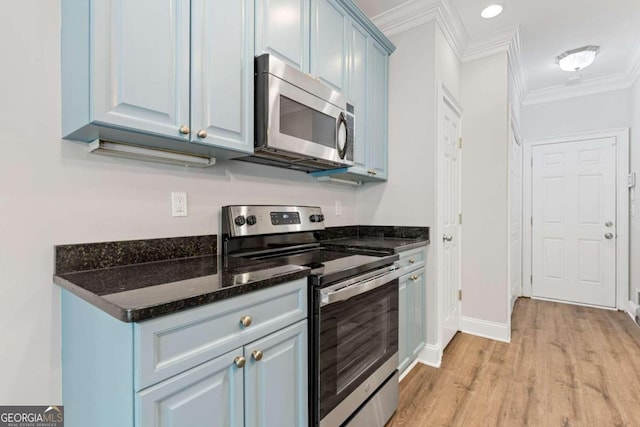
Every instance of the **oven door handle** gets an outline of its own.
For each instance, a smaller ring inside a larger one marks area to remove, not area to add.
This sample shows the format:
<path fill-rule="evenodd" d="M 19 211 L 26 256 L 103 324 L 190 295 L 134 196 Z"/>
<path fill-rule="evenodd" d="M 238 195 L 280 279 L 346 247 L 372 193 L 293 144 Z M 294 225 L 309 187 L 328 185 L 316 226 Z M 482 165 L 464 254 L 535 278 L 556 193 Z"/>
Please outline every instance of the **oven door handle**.
<path fill-rule="evenodd" d="M 336 291 L 325 290 L 321 290 L 321 306 L 324 306 L 349 299 L 353 297 L 373 290 L 387 284 L 392 281 L 399 278 L 401 274 L 399 269 L 390 270 L 386 273 L 365 281 L 359 284 L 356 284 L 342 288 Z"/>

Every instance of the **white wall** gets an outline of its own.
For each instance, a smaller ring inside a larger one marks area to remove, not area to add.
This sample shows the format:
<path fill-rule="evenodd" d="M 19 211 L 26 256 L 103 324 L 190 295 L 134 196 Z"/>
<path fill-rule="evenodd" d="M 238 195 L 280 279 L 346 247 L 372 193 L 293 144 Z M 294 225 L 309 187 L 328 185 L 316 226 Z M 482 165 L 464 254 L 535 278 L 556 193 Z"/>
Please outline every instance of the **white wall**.
<path fill-rule="evenodd" d="M 638 305 L 638 296 L 637 292 L 640 292 L 640 205 L 640 98 L 640 79 L 637 79 L 630 92 L 630 100 L 631 108 L 629 109 L 631 116 L 629 121 L 631 129 L 630 152 L 631 150 L 630 171 L 636 173 L 638 179 L 636 188 L 632 190 L 633 199 L 632 204 L 633 213 L 630 218 L 630 231 L 631 235 L 630 244 L 630 264 L 631 268 L 630 277 L 630 299 Z"/>
<path fill-rule="evenodd" d="M 585 96 L 541 104 L 525 105 L 522 110 L 521 130 L 523 138 L 548 137 L 573 133 L 624 127 L 628 127 L 630 122 L 630 93 L 628 89 L 620 90 Z"/>
<path fill-rule="evenodd" d="M 53 265 L 53 246 L 57 244 L 219 233 L 219 212 L 222 205 L 234 203 L 286 203 L 319 205 L 323 207 L 329 226 L 357 224 L 356 189 L 319 183 L 302 173 L 237 162 L 221 164 L 210 170 L 196 170 L 87 155 L 85 144 L 60 140 L 60 118 L 59 1 L 23 0 L 6 4 L 0 18 L 0 55 L 3 59 L 1 85 L 0 124 L 3 130 L 0 136 L 0 321 L 3 343 L 0 347 L 0 404 L 61 404 L 59 289 L 52 283 Z M 189 217 L 173 219 L 170 214 L 170 191 L 186 191 L 189 198 Z M 402 220 L 403 224 L 428 225 L 428 218 L 408 217 Z M 343 216 L 335 217 L 334 200 L 341 200 L 343 207 Z M 404 168 L 396 163 L 391 173 L 402 176 Z M 417 160 L 406 173 L 406 177 L 421 163 Z M 387 222 L 398 218 L 381 217 Z"/>
<path fill-rule="evenodd" d="M 463 136 L 464 140 L 463 154 L 462 199 L 464 218 L 462 237 L 462 288 L 463 292 L 462 317 L 503 324 L 508 324 L 508 307 L 507 303 L 508 287 L 507 261 L 508 243 L 508 137 L 507 116 L 508 106 L 507 53 L 501 53 L 463 64 L 462 73 Z"/>

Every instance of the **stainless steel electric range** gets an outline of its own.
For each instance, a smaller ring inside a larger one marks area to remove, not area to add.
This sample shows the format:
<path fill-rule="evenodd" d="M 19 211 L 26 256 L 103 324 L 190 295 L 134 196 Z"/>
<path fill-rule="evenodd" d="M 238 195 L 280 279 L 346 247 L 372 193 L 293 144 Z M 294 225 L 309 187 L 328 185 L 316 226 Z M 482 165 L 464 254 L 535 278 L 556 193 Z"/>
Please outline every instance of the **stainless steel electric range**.
<path fill-rule="evenodd" d="M 348 250 L 338 251 L 324 248 L 316 233 L 324 229 L 324 215 L 319 207 L 289 206 L 254 206 L 226 206 L 222 208 L 222 241 L 224 255 L 310 267 L 309 288 L 309 422 L 310 426 L 335 427 L 343 425 L 374 427 L 383 427 L 398 406 L 398 281 L 399 271 L 397 267 L 398 255 Z"/>

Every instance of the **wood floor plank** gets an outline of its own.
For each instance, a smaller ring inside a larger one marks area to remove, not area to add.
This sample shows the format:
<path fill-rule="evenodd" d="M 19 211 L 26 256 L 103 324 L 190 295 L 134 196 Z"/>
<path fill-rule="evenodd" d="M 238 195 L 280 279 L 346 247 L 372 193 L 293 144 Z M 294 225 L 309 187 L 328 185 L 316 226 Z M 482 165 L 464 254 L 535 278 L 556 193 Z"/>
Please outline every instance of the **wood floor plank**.
<path fill-rule="evenodd" d="M 522 298 L 516 304 L 512 320 L 512 341 L 507 344 L 465 334 L 456 335 L 445 351 L 441 368 L 437 369 L 418 364 L 400 383 L 400 406 L 386 427 L 477 426 L 640 426 L 640 329 L 625 313 Z"/>

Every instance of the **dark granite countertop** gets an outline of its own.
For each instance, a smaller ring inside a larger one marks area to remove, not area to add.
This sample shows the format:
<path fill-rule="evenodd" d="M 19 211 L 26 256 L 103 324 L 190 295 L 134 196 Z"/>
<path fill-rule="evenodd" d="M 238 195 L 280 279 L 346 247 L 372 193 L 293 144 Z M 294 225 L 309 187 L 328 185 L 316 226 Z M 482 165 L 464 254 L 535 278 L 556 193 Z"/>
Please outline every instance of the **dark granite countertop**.
<path fill-rule="evenodd" d="M 310 270 L 304 267 L 220 256 L 216 254 L 216 236 L 198 236 L 190 238 L 162 239 L 56 246 L 56 273 L 53 280 L 57 284 L 123 322 L 136 322 L 236 296 L 308 276 Z"/>
<path fill-rule="evenodd" d="M 359 250 L 367 250 L 380 251 L 390 253 L 396 253 L 425 246 L 430 243 L 428 239 L 420 238 L 413 238 L 409 239 L 405 238 L 381 237 L 354 237 L 350 238 L 343 238 L 323 241 L 322 244 L 327 247 L 344 248 L 351 248 Z"/>

